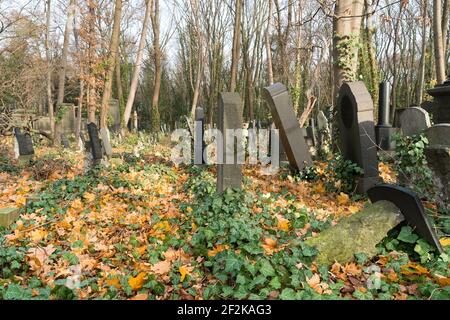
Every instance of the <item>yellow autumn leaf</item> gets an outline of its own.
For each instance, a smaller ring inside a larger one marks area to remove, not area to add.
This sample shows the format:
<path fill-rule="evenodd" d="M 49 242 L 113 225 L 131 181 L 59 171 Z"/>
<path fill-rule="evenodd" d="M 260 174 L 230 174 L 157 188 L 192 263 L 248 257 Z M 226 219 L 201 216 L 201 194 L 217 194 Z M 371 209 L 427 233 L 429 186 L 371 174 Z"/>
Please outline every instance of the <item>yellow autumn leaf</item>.
<path fill-rule="evenodd" d="M 97 195 L 87 192 L 85 194 L 84 192 L 83 198 L 89 203 L 93 202 L 95 200 L 96 196 Z"/>
<path fill-rule="evenodd" d="M 194 210 L 190 207 L 187 207 L 186 211 L 189 213 L 190 213 Z"/>
<path fill-rule="evenodd" d="M 277 226 L 279 230 L 286 231 L 286 232 L 289 231 L 290 225 L 290 221 L 284 218 L 280 217 L 278 219 L 278 224 Z"/>
<path fill-rule="evenodd" d="M 122 285 L 121 287 L 120 280 L 117 278 L 111 278 L 113 279 L 108 279 L 106 280 L 106 284 L 111 287 L 112 286 L 114 286 L 117 290 L 121 289 Z"/>
<path fill-rule="evenodd" d="M 47 234 L 47 233 L 45 230 L 41 229 L 37 229 L 31 232 L 30 233 L 30 237 L 33 242 L 37 243 L 46 238 Z"/>
<path fill-rule="evenodd" d="M 324 194 L 326 191 L 323 183 L 321 182 L 319 182 L 313 189 L 314 192 L 320 194 Z"/>
<path fill-rule="evenodd" d="M 27 200 L 26 197 L 22 196 L 18 196 L 20 197 L 16 197 L 18 198 L 16 199 L 15 204 L 20 207 L 25 206 Z"/>
<path fill-rule="evenodd" d="M 189 269 L 185 266 L 180 266 L 179 268 L 179 272 L 181 276 L 180 279 L 180 280 L 182 283 L 187 275 L 190 275 L 190 273 Z"/>
<path fill-rule="evenodd" d="M 344 193 L 340 193 L 337 198 L 339 205 L 345 205 L 349 203 L 349 199 L 350 200 L 348 195 Z"/>
<path fill-rule="evenodd" d="M 441 240 L 440 238 L 440 242 L 442 246 L 447 247 L 445 246 L 450 246 L 450 238 L 442 238 Z"/>
<path fill-rule="evenodd" d="M 349 205 L 348 210 L 353 214 L 359 211 L 359 208 L 356 206 L 350 206 Z"/>
<path fill-rule="evenodd" d="M 412 262 L 402 266 L 401 269 L 402 274 L 407 275 L 420 275 L 427 274 L 430 272 L 426 268 L 416 263 L 412 263 Z"/>
<path fill-rule="evenodd" d="M 138 290 L 142 288 L 144 284 L 145 279 L 147 276 L 148 275 L 144 272 L 140 272 L 136 277 L 133 277 L 128 280 L 128 283 L 132 289 L 133 290 Z"/>

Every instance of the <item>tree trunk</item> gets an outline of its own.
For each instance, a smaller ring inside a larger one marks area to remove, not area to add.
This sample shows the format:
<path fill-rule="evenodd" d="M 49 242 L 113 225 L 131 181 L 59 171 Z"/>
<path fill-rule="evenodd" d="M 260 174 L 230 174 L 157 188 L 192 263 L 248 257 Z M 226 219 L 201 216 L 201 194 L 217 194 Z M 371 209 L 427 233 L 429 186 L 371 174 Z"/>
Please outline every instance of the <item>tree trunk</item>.
<path fill-rule="evenodd" d="M 442 29 L 442 0 L 433 0 L 433 23 L 434 39 L 435 55 L 436 75 L 437 83 L 442 84 L 445 80 L 445 64 L 444 45 Z"/>
<path fill-rule="evenodd" d="M 272 53 L 270 39 L 271 22 L 273 5 L 272 0 L 269 0 L 269 11 L 268 15 L 267 26 L 265 34 L 265 41 L 267 60 L 267 69 L 269 85 L 272 85 L 274 82 L 273 70 L 272 61 Z"/>
<path fill-rule="evenodd" d="M 233 41 L 232 56 L 231 67 L 230 88 L 230 92 L 235 92 L 237 84 L 237 73 L 239 61 L 240 53 L 240 37 L 241 15 L 241 0 L 235 0 L 235 13 L 234 30 Z"/>
<path fill-rule="evenodd" d="M 152 4 L 153 5 L 151 18 L 153 30 L 153 43 L 154 57 L 155 67 L 154 90 L 152 99 L 151 110 L 151 128 L 152 132 L 159 132 L 160 130 L 159 98 L 160 93 L 162 72 L 162 67 L 161 63 L 162 55 L 160 43 L 160 13 L 159 0 L 155 0 Z"/>
<path fill-rule="evenodd" d="M 420 61 L 418 81 L 417 95 L 417 99 L 416 104 L 419 105 L 422 103 L 423 99 L 424 88 L 425 74 L 425 65 L 426 55 L 427 39 L 426 35 L 427 29 L 426 22 L 428 15 L 427 11 L 428 9 L 428 0 L 422 0 L 422 11 L 423 9 L 422 16 L 422 35 L 421 52 L 422 50 Z"/>
<path fill-rule="evenodd" d="M 47 0 L 46 24 L 45 45 L 46 56 L 47 64 L 47 96 L 48 112 L 50 121 L 51 129 L 51 137 L 55 137 L 55 127 L 54 110 L 53 106 L 52 87 L 52 69 L 50 52 L 49 45 L 50 22 L 51 14 L 51 0 Z"/>
<path fill-rule="evenodd" d="M 146 39 L 146 35 L 150 13 L 151 12 L 152 0 L 146 0 L 146 10 L 140 39 L 137 58 L 136 57 L 136 62 L 132 78 L 129 95 L 128 96 L 123 118 L 122 125 L 123 129 L 127 128 L 128 123 L 130 119 L 133 105 L 138 84 L 139 80 L 139 77 L 141 69 L 144 50 Z"/>
<path fill-rule="evenodd" d="M 120 31 L 120 24 L 122 9 L 122 0 L 116 0 L 115 2 L 114 19 L 113 28 L 109 50 L 108 56 L 107 63 L 106 77 L 103 90 L 102 100 L 100 114 L 100 128 L 107 128 L 107 117 L 108 113 L 109 101 L 111 97 L 112 84 L 114 71 L 118 48 Z"/>
<path fill-rule="evenodd" d="M 56 106 L 57 112 L 64 101 L 65 85 L 65 81 L 67 62 L 68 51 L 69 41 L 69 37 L 72 30 L 73 24 L 73 19 L 75 0 L 70 0 L 69 4 L 68 13 L 64 34 L 64 39 L 59 73 L 58 78 L 58 90 L 57 97 Z M 61 121 L 57 121 L 55 126 L 54 139 L 54 145 L 59 146 L 61 141 Z"/>
<path fill-rule="evenodd" d="M 399 31 L 401 19 L 403 12 L 404 7 L 404 3 L 400 1 L 400 8 L 399 13 L 395 27 L 394 34 L 393 65 L 393 76 L 392 95 L 391 104 L 392 106 L 390 110 L 390 120 L 393 121 L 397 104 L 398 73 L 399 73 L 398 66 L 397 51 L 398 41 L 400 36 Z"/>

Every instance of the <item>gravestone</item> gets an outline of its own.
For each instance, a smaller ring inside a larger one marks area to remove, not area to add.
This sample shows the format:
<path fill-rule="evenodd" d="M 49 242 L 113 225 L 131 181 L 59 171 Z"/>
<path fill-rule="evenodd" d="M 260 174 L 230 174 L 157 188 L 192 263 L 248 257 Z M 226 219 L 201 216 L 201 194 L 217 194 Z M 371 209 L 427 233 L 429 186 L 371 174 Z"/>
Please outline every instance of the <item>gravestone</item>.
<path fill-rule="evenodd" d="M 381 82 L 379 88 L 379 102 L 378 123 L 375 129 L 376 135 L 376 142 L 380 149 L 386 151 L 390 151 L 395 150 L 395 142 L 393 136 L 398 130 L 392 127 L 390 123 L 390 89 L 387 82 Z"/>
<path fill-rule="evenodd" d="M 61 146 L 62 144 L 63 148 L 67 149 L 70 148 L 70 143 L 67 138 L 66 135 L 62 134 L 61 135 Z"/>
<path fill-rule="evenodd" d="M 100 135 L 104 152 L 108 157 L 111 157 L 113 154 L 112 145 L 111 147 L 110 138 L 110 134 L 109 129 L 105 128 L 101 128 L 100 131 Z"/>
<path fill-rule="evenodd" d="M 136 111 L 134 111 L 133 114 L 133 129 L 134 131 L 138 131 L 138 115 Z"/>
<path fill-rule="evenodd" d="M 447 79 L 444 83 L 440 85 L 436 85 L 435 88 L 431 89 L 427 91 L 434 99 L 433 106 L 433 120 L 435 124 L 446 123 L 450 123 L 450 73 Z"/>
<path fill-rule="evenodd" d="M 51 131 L 51 126 L 50 117 L 46 116 L 40 116 L 37 120 L 33 122 L 33 128 L 36 130 L 45 132 L 50 133 Z"/>
<path fill-rule="evenodd" d="M 203 158 L 205 146 L 204 137 L 204 111 L 202 107 L 197 107 L 195 111 L 194 137 L 194 164 L 201 165 L 205 163 Z"/>
<path fill-rule="evenodd" d="M 74 104 L 67 103 L 63 103 L 62 106 L 64 113 L 61 120 L 61 124 L 62 132 L 66 134 L 70 134 L 74 133 L 75 129 L 76 118 L 75 115 L 75 108 Z"/>
<path fill-rule="evenodd" d="M 433 109 L 434 105 L 432 101 L 423 101 L 420 106 L 420 107 L 426 111 L 430 114 L 434 113 L 433 112 Z"/>
<path fill-rule="evenodd" d="M 109 101 L 108 114 L 109 118 L 108 125 L 109 129 L 113 132 L 117 132 L 120 131 L 121 122 L 120 109 L 120 105 L 118 100 L 116 99 L 112 99 Z"/>
<path fill-rule="evenodd" d="M 25 164 L 31 160 L 34 154 L 34 150 L 31 136 L 28 132 L 22 133 L 21 132 L 19 128 L 15 128 L 14 131 L 14 142 L 15 158 L 18 159 L 21 164 Z"/>
<path fill-rule="evenodd" d="M 237 154 L 235 151 L 236 144 L 226 140 L 226 129 L 242 129 L 243 123 L 243 110 L 240 97 L 238 93 L 220 93 L 217 125 L 217 129 L 223 134 L 223 145 L 218 144 L 217 149 L 218 155 L 217 178 L 217 193 L 223 193 L 228 188 L 241 188 L 242 182 L 242 173 L 241 166 L 237 162 Z M 226 157 L 232 153 L 234 157 L 234 164 L 226 164 Z M 231 146 L 235 147 L 232 150 Z"/>
<path fill-rule="evenodd" d="M 428 129 L 425 134 L 429 142 L 425 150 L 425 154 L 429 165 L 433 171 L 435 176 L 436 184 L 438 190 L 437 201 L 439 206 L 446 210 L 450 210 L 450 124 L 438 124 Z"/>
<path fill-rule="evenodd" d="M 317 133 L 318 137 L 317 141 L 319 149 L 320 150 L 326 153 L 329 149 L 329 144 L 331 139 L 331 135 L 329 123 L 327 118 L 322 110 L 320 110 L 317 115 Z"/>
<path fill-rule="evenodd" d="M 287 157 L 286 152 L 283 146 L 283 143 L 279 143 L 277 148 L 279 155 L 279 162 L 281 166 L 290 166 L 289 161 Z M 269 146 L 271 146 L 271 153 L 270 153 L 272 156 L 272 150 L 275 145 L 272 145 L 272 134 L 271 134 L 269 136 Z M 277 129 L 275 123 L 272 123 L 270 127 L 271 133 L 272 133 L 272 131 Z M 279 139 L 280 142 L 281 142 L 280 137 L 280 133 L 274 138 Z M 295 171 L 295 168 L 292 168 L 293 171 Z M 304 133 L 302 130 L 302 134 L 304 135 Z"/>
<path fill-rule="evenodd" d="M 374 121 L 373 116 L 373 101 L 366 87 L 363 82 L 353 82 L 351 83 L 344 83 L 341 87 L 338 100 L 338 115 L 341 149 L 344 159 L 349 160 L 356 164 L 365 171 L 362 177 L 358 179 L 357 188 L 358 193 L 363 194 L 369 189 L 381 182 L 379 175 Z"/>
<path fill-rule="evenodd" d="M 314 118 L 311 118 L 309 121 L 309 126 L 306 128 L 307 132 L 307 136 L 310 140 L 311 142 L 311 146 L 315 147 L 316 145 L 317 147 L 317 138 L 316 127 L 316 123 Z"/>
<path fill-rule="evenodd" d="M 402 113 L 406 110 L 407 110 L 407 108 L 403 108 L 401 109 L 396 109 L 394 113 L 394 126 L 395 128 L 399 128 L 401 127 L 401 123 L 400 121 Z"/>
<path fill-rule="evenodd" d="M 19 208 L 13 207 L 9 208 L 0 208 L 0 227 L 8 227 L 18 219 L 20 215 L 19 210 Z"/>
<path fill-rule="evenodd" d="M 437 248 L 439 252 L 443 252 L 440 242 L 427 217 L 422 203 L 417 194 L 408 189 L 394 185 L 380 184 L 368 190 L 368 196 L 372 203 L 375 203 L 379 201 L 388 201 L 396 205 L 400 210 L 405 220 L 414 230 L 420 237 L 428 241 L 429 243 Z"/>
<path fill-rule="evenodd" d="M 291 167 L 295 171 L 301 171 L 306 167 L 311 165 L 312 161 L 308 146 L 306 142 L 293 108 L 291 97 L 286 87 L 282 83 L 277 83 L 269 87 L 263 89 L 263 95 L 270 107 L 273 120 L 280 133 L 280 138 Z"/>
<path fill-rule="evenodd" d="M 99 138 L 99 134 L 97 126 L 93 123 L 89 123 L 87 126 L 88 133 L 89 137 L 89 143 L 92 157 L 94 165 L 96 165 L 100 163 L 103 157 L 102 146 Z"/>
<path fill-rule="evenodd" d="M 403 111 L 400 117 L 400 126 L 402 133 L 406 136 L 411 136 L 419 134 L 431 126 L 431 123 L 429 115 L 425 110 L 419 107 L 410 107 Z"/>
<path fill-rule="evenodd" d="M 85 142 L 84 135 L 80 132 L 78 139 L 78 144 L 77 142 L 78 150 L 79 151 L 85 151 Z"/>

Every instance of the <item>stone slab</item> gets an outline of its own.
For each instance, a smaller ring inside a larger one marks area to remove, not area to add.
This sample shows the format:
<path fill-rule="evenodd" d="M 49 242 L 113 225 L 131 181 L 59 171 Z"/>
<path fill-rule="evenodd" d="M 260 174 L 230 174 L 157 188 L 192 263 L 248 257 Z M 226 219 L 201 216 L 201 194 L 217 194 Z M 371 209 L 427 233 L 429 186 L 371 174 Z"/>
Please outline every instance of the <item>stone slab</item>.
<path fill-rule="evenodd" d="M 312 160 L 307 143 L 306 142 L 293 108 L 291 97 L 287 88 L 282 83 L 277 83 L 269 87 L 263 88 L 263 95 L 270 108 L 273 120 L 280 133 L 280 137 L 285 151 L 291 167 L 296 171 L 301 171 L 306 167 L 312 165 Z"/>
<path fill-rule="evenodd" d="M 411 136 L 423 133 L 424 130 L 428 129 L 431 125 L 431 121 L 428 112 L 423 109 L 419 107 L 411 107 L 404 110 L 400 116 L 400 127 L 403 134 L 407 136 Z"/>
<path fill-rule="evenodd" d="M 105 153 L 108 157 L 111 157 L 113 153 L 113 152 L 110 140 L 110 134 L 109 129 L 105 128 L 101 128 L 100 131 L 100 136 L 102 141 L 102 145 Z"/>
<path fill-rule="evenodd" d="M 19 212 L 19 208 L 15 207 L 10 207 L 12 208 L 0 208 L 0 226 L 3 227 L 8 227 L 18 219 L 20 215 Z"/>

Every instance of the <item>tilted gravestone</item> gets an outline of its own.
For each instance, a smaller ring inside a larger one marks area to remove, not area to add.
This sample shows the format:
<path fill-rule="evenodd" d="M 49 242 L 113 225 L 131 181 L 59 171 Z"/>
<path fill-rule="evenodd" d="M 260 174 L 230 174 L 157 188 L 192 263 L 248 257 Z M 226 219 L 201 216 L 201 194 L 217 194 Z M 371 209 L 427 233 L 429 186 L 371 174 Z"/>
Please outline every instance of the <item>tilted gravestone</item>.
<path fill-rule="evenodd" d="M 15 158 L 19 160 L 19 162 L 23 163 L 24 164 L 32 159 L 32 158 L 34 154 L 34 150 L 31 136 L 28 132 L 22 133 L 21 132 L 19 128 L 15 128 L 14 131 L 14 144 Z"/>
<path fill-rule="evenodd" d="M 89 137 L 89 143 L 93 160 L 94 164 L 95 165 L 100 163 L 103 157 L 102 147 L 101 142 L 99 138 L 99 134 L 97 126 L 93 123 L 89 123 L 87 126 L 88 133 Z"/>
<path fill-rule="evenodd" d="M 396 205 L 400 210 L 405 219 L 404 219 L 415 231 L 418 235 L 433 245 L 442 253 L 443 250 L 437 236 L 428 220 L 422 203 L 417 194 L 408 189 L 395 185 L 380 184 L 368 190 L 368 195 L 372 203 L 375 203 L 379 201 L 388 201 Z"/>
<path fill-rule="evenodd" d="M 226 129 L 242 129 L 243 123 L 243 110 L 240 97 L 238 93 L 221 93 L 219 100 L 219 108 L 218 112 L 217 129 L 223 134 L 223 145 L 217 147 L 218 158 L 217 177 L 217 192 L 222 193 L 228 188 L 241 188 L 242 182 L 242 174 L 241 165 L 237 163 L 237 153 L 234 148 L 238 146 L 231 141 L 227 141 Z M 232 155 L 234 159 L 233 164 L 226 163 L 227 157 L 229 157 Z"/>
<path fill-rule="evenodd" d="M 450 207 L 450 124 L 438 124 L 428 129 L 425 133 L 429 143 L 425 149 L 425 153 L 429 165 L 433 171 L 436 179 L 436 185 L 439 191 L 437 201 L 440 206 L 449 211 Z"/>
<path fill-rule="evenodd" d="M 286 87 L 282 83 L 277 83 L 269 87 L 263 89 L 263 95 L 265 99 L 269 104 L 273 120 L 280 133 L 281 141 L 292 169 L 296 171 L 300 171 L 312 164 L 312 159 L 308 147 L 293 108 L 291 97 Z"/>
<path fill-rule="evenodd" d="M 202 107 L 197 107 L 195 111 L 194 137 L 194 164 L 201 165 L 205 163 L 203 158 L 204 154 L 205 145 L 204 138 L 204 111 Z"/>
<path fill-rule="evenodd" d="M 403 111 L 400 117 L 400 126 L 402 133 L 406 136 L 411 136 L 419 134 L 431 126 L 431 123 L 429 115 L 425 110 L 419 107 L 410 107 Z"/>
<path fill-rule="evenodd" d="M 110 134 L 109 129 L 105 128 L 101 128 L 100 131 L 100 135 L 104 152 L 108 157 L 111 157 L 113 154 L 112 145 L 111 147 L 110 138 Z"/>
<path fill-rule="evenodd" d="M 381 182 L 379 175 L 374 121 L 373 114 L 373 101 L 366 87 L 363 82 L 353 82 L 351 83 L 344 83 L 341 87 L 338 102 L 338 117 L 341 149 L 344 159 L 349 160 L 356 164 L 365 171 L 363 176 L 358 179 L 357 188 L 358 193 L 363 194 L 372 187 Z"/>

